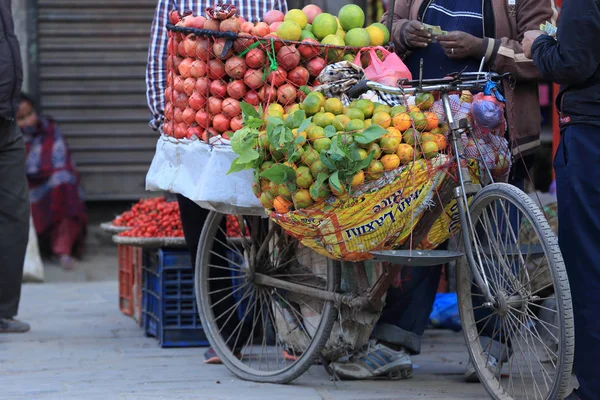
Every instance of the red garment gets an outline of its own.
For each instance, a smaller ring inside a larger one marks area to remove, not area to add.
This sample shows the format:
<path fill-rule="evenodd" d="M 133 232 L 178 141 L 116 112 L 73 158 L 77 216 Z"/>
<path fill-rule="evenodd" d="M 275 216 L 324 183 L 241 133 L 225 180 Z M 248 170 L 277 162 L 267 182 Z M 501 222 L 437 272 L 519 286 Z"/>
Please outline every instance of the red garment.
<path fill-rule="evenodd" d="M 74 247 L 85 228 L 81 220 L 70 218 L 66 218 L 51 228 L 50 237 L 52 253 L 57 256 L 66 255 L 72 255 Z"/>

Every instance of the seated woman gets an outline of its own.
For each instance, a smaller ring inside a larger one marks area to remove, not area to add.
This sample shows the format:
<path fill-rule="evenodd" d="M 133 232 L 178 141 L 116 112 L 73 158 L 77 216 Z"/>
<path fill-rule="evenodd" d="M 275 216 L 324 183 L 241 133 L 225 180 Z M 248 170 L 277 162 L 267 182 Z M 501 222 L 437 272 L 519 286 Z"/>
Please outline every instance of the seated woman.
<path fill-rule="evenodd" d="M 27 153 L 26 171 L 29 185 L 32 214 L 36 231 L 40 239 L 41 248 L 48 247 L 64 269 L 75 269 L 74 254 L 80 255 L 86 232 L 87 216 L 78 174 L 66 143 L 56 123 L 52 118 L 43 116 L 38 117 L 32 99 L 23 93 L 17 115 L 17 121 L 24 135 Z"/>

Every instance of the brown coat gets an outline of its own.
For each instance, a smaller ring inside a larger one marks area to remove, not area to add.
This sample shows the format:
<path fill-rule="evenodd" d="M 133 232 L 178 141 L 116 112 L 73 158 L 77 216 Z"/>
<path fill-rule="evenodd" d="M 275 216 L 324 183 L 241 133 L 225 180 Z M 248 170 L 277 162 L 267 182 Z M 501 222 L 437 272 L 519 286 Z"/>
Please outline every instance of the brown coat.
<path fill-rule="evenodd" d="M 513 90 L 505 83 L 504 90 L 507 101 L 507 117 L 512 145 L 513 157 L 519 154 L 524 155 L 533 152 L 540 142 L 541 118 L 537 82 L 541 76 L 534 63 L 524 56 L 521 43 L 525 32 L 529 30 L 538 30 L 541 24 L 547 21 L 556 24 L 558 13 L 554 0 L 481 0 L 484 6 L 491 4 L 492 11 L 484 9 L 484 33 L 487 24 L 493 23 L 495 28 L 495 37 L 485 38 L 482 53 L 490 70 L 500 73 L 510 72 L 517 81 Z M 398 54 L 410 57 L 410 50 L 405 47 L 401 35 L 404 25 L 410 20 L 421 20 L 423 11 L 431 0 L 396 0 L 391 34 Z M 387 20 L 387 12 L 380 21 L 385 24 Z M 493 14 L 493 21 L 488 17 Z"/>

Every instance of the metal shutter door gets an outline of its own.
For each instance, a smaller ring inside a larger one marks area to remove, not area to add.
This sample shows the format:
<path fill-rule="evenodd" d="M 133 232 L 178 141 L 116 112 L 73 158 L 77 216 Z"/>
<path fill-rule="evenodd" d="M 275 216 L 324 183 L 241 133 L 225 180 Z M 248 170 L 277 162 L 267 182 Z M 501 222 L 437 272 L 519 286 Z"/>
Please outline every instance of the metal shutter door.
<path fill-rule="evenodd" d="M 69 144 L 80 173 L 85 194 L 88 200 L 134 199 L 144 195 L 145 175 L 153 155 L 158 135 L 148 127 L 149 114 L 145 96 L 145 69 L 151 24 L 156 4 L 155 0 L 122 1 L 118 0 L 38 0 L 38 59 L 40 104 L 42 113 L 52 116 L 57 120 Z"/>

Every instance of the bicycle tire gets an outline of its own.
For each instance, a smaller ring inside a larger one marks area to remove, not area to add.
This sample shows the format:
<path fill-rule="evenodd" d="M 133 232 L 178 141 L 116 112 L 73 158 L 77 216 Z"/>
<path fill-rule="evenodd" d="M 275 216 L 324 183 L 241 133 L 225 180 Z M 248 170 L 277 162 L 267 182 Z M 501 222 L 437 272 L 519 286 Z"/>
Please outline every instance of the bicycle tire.
<path fill-rule="evenodd" d="M 545 254 L 557 302 L 558 326 L 560 333 L 554 378 L 546 393 L 542 393 L 538 385 L 540 398 L 551 400 L 564 398 L 569 389 L 574 353 L 574 321 L 568 277 L 557 240 L 541 210 L 523 191 L 511 185 L 503 183 L 495 183 L 486 187 L 476 194 L 469 208 L 474 225 L 488 206 L 499 200 L 507 201 L 529 220 L 533 229 L 540 240 L 539 242 Z M 475 313 L 472 274 L 466 256 L 457 263 L 457 288 L 461 321 L 466 342 L 470 356 L 480 380 L 492 398 L 500 400 L 518 399 L 502 384 L 507 380 L 502 378 L 500 371 L 493 373 L 486 367 L 489 359 L 483 351 L 475 317 Z M 535 327 L 539 340 L 542 340 L 536 325 L 530 326 L 524 325 L 519 328 L 529 333 Z M 514 354 L 509 360 L 512 372 L 512 359 L 517 358 Z M 530 277 L 528 287 L 534 286 Z M 528 315 L 531 311 L 526 309 L 523 314 Z M 498 284 L 496 295 L 501 291 Z M 533 375 L 531 360 L 529 367 Z M 525 387 L 525 381 L 521 375 L 522 382 Z M 538 398 L 534 388 L 534 398 Z M 497 272 L 499 276 L 506 272 Z M 513 377 L 509 376 L 509 385 Z M 537 301 L 532 297 L 533 304 Z M 518 315 L 513 310 L 509 312 Z M 540 366 L 544 368 L 542 364 L 538 359 Z M 542 371 L 542 378 L 546 379 Z M 538 381 L 534 377 L 533 382 Z"/>
<path fill-rule="evenodd" d="M 312 366 L 320 358 L 321 352 L 330 336 L 338 312 L 332 301 L 324 301 L 320 321 L 309 345 L 296 360 L 290 366 L 277 371 L 266 373 L 243 363 L 236 356 L 229 348 L 219 331 L 219 326 L 211 309 L 211 299 L 208 281 L 210 269 L 210 254 L 214 239 L 225 215 L 211 211 L 207 218 L 200 237 L 196 264 L 195 283 L 196 299 L 202 324 L 209 342 L 225 366 L 234 374 L 241 379 L 254 382 L 283 384 L 291 382 L 300 376 Z M 339 267 L 333 264 L 333 260 L 327 259 L 327 291 L 335 291 L 339 284 Z"/>

